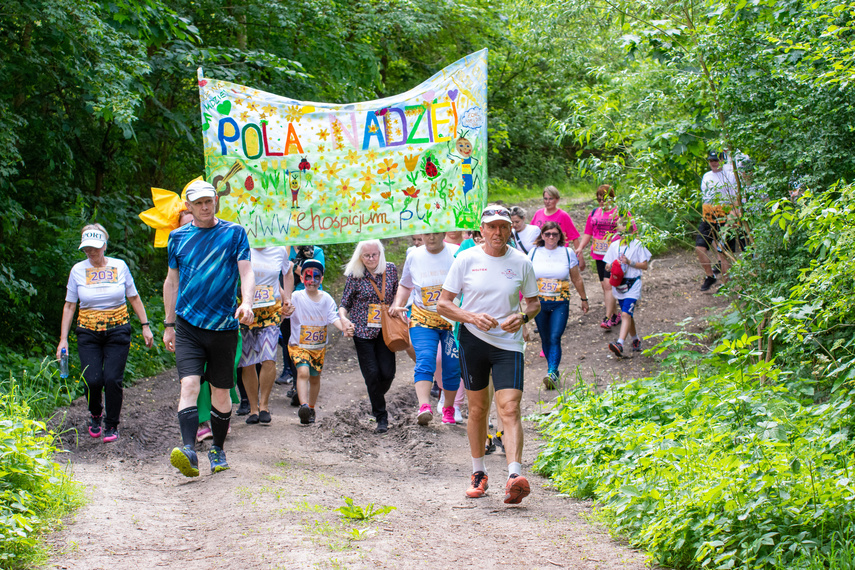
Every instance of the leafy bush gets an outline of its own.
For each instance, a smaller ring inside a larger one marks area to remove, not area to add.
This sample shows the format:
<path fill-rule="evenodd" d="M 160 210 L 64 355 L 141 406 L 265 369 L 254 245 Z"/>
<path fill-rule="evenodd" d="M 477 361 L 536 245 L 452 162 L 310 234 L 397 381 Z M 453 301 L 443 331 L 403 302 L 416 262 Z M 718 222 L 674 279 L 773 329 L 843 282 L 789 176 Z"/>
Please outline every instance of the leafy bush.
<path fill-rule="evenodd" d="M 597 498 L 600 516 L 616 531 L 647 550 L 657 563 L 684 568 L 785 568 L 797 558 L 808 556 L 834 542 L 834 533 L 846 530 L 855 520 L 851 505 L 855 497 L 855 477 L 851 468 L 855 453 L 850 437 L 853 401 L 846 397 L 818 406 L 805 406 L 774 384 L 781 372 L 774 363 L 757 358 L 756 337 L 744 337 L 734 342 L 725 341 L 703 360 L 703 364 L 681 373 L 678 366 L 653 378 L 633 380 L 598 394 L 583 384 L 561 395 L 554 409 L 538 419 L 546 441 L 534 469 L 551 478 L 558 489 L 566 494 Z"/>
<path fill-rule="evenodd" d="M 7 568 L 28 567 L 46 557 L 46 552 L 39 542 L 39 535 L 60 524 L 60 518 L 81 504 L 82 496 L 79 489 L 71 480 L 69 474 L 52 460 L 57 450 L 54 433 L 47 431 L 45 424 L 32 418 L 32 411 L 13 382 L 9 393 L 0 396 L 0 496 L 0 566 Z"/>

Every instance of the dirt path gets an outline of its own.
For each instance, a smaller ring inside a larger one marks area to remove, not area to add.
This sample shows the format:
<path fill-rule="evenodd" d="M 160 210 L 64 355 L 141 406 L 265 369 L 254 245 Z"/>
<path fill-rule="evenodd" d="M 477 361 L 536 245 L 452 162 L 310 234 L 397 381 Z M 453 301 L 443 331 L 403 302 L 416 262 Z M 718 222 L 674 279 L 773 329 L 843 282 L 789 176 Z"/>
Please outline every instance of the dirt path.
<path fill-rule="evenodd" d="M 377 437 L 368 415 L 369 405 L 351 341 L 337 335 L 328 352 L 316 425 L 301 427 L 281 385 L 273 389 L 271 426 L 248 425 L 235 416 L 226 446 L 231 470 L 213 477 L 207 473 L 207 459 L 200 453 L 201 478 L 185 479 L 169 465 L 168 452 L 178 441 L 176 406 L 178 387 L 173 371 L 141 381 L 126 391 L 120 442 L 106 445 L 85 435 L 85 405 L 79 400 L 69 411 L 69 422 L 83 434 L 78 441 L 67 441 L 75 477 L 89 489 L 90 500 L 65 530 L 50 538 L 56 552 L 49 567 L 73 569 L 150 568 L 463 568 L 476 563 L 483 568 L 645 569 L 644 554 L 610 538 L 601 526 L 587 522 L 591 503 L 558 496 L 546 481 L 529 471 L 539 446 L 533 427 L 527 421 L 524 471 L 532 483 L 532 495 L 517 507 L 501 503 L 506 461 L 502 453 L 486 457 L 492 485 L 487 499 L 471 500 L 464 496 L 470 469 L 464 426 L 416 425 L 411 361 L 400 352 L 396 380 L 390 393 L 390 433 Z M 703 317 L 725 304 L 725 300 L 698 292 L 699 270 L 689 253 L 673 252 L 659 257 L 645 278 L 644 298 L 637 314 L 641 334 L 676 329 L 676 323 L 690 316 Z M 575 301 L 564 343 L 563 369 L 572 375 L 578 365 L 581 376 L 602 386 L 624 378 L 650 374 L 656 363 L 643 356 L 616 362 L 605 346 L 614 333 L 603 333 L 598 324 L 602 317 L 602 296 L 593 271 L 584 271 L 591 312 L 582 316 Z M 528 347 L 524 413 L 544 409 L 557 393 L 544 391 L 541 383 L 546 367 L 536 335 Z M 356 505 L 387 505 L 397 507 L 390 514 L 367 521 L 343 521 L 335 509 L 344 505 L 343 497 L 351 497 Z"/>

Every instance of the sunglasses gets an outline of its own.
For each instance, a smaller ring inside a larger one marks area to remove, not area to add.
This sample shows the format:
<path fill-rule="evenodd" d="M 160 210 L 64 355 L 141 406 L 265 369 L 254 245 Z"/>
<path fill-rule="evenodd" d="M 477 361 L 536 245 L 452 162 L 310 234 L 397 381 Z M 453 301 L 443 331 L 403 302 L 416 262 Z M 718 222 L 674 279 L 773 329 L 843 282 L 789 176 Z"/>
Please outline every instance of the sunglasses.
<path fill-rule="evenodd" d="M 501 209 L 490 209 L 482 211 L 482 218 L 491 216 L 496 215 L 501 215 L 505 216 L 510 217 L 509 211 L 503 208 Z"/>
<path fill-rule="evenodd" d="M 321 282 L 323 274 L 318 271 L 308 270 L 302 274 L 303 281 Z"/>
<path fill-rule="evenodd" d="M 542 234 L 545 237 L 559 237 L 560 234 L 557 232 L 553 232 L 549 231 Z"/>

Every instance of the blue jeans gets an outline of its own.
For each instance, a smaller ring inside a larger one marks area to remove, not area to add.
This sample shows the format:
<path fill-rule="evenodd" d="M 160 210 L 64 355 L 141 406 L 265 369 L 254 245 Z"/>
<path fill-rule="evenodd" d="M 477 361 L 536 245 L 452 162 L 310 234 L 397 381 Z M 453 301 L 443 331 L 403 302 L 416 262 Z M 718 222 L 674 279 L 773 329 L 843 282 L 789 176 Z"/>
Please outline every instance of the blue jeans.
<path fill-rule="evenodd" d="M 442 346 L 442 354 L 441 358 L 443 389 L 450 391 L 458 390 L 461 379 L 459 357 L 453 331 L 419 326 L 412 326 L 409 330 L 411 342 L 416 354 L 416 362 L 414 370 L 414 382 L 425 381 L 433 381 L 436 368 L 437 347 Z"/>
<path fill-rule="evenodd" d="M 569 315 L 569 301 L 541 301 L 541 311 L 535 318 L 542 344 L 542 349 L 547 360 L 548 372 L 557 374 L 562 355 L 561 348 L 561 338 L 565 331 Z"/>

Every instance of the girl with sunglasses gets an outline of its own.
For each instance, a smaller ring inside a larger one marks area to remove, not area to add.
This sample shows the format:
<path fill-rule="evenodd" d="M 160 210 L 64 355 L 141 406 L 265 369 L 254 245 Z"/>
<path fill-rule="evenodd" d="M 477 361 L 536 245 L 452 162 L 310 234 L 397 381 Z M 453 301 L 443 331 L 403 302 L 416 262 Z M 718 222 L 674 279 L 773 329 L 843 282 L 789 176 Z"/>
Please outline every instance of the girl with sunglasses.
<path fill-rule="evenodd" d="M 561 359 L 561 340 L 569 318 L 570 280 L 581 298 L 581 309 L 586 314 L 589 308 L 584 286 L 575 253 L 569 248 L 564 247 L 565 241 L 563 231 L 557 222 L 545 222 L 541 229 L 541 235 L 529 255 L 537 281 L 541 309 L 535 320 L 540 334 L 543 352 L 547 359 L 548 373 L 543 382 L 548 391 L 557 388 L 559 377 L 558 369 Z"/>

